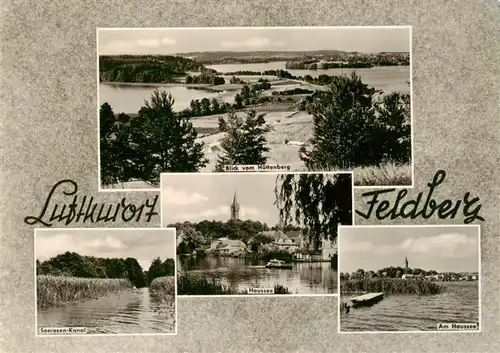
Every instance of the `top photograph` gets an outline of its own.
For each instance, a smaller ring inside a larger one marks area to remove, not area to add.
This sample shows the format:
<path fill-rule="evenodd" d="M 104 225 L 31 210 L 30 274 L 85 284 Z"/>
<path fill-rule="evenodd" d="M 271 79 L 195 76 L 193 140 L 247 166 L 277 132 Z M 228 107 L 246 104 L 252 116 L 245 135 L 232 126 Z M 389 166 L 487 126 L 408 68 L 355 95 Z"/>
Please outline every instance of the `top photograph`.
<path fill-rule="evenodd" d="M 160 28 L 98 28 L 96 34 L 97 46 L 97 78 L 99 141 L 99 191 L 119 191 L 160 190 L 160 173 L 313 172 L 353 171 L 354 187 L 413 187 L 412 90 L 411 26 L 378 26 L 374 27 L 238 27 Z"/>

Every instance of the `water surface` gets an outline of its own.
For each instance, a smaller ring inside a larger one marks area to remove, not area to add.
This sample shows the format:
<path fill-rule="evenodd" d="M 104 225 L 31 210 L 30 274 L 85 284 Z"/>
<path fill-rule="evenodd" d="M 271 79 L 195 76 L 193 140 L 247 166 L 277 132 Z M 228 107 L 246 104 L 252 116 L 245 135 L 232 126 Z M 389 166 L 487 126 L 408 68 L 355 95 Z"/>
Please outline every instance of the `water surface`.
<path fill-rule="evenodd" d="M 390 295 L 372 306 L 353 309 L 347 314 L 341 314 L 340 321 L 340 331 L 435 331 L 438 323 L 474 323 L 479 322 L 479 304 L 478 281 L 470 282 L 444 282 L 438 283 L 446 289 L 440 294 L 428 296 L 406 295 Z M 341 300 L 347 301 L 350 297 L 341 295 Z"/>
<path fill-rule="evenodd" d="M 87 327 L 88 333 L 103 334 L 103 333 L 116 334 L 163 333 L 175 333 L 175 300 L 173 296 L 161 296 L 149 291 L 148 287 L 132 291 L 123 291 L 95 299 L 88 300 L 78 303 L 72 303 L 50 308 L 38 309 L 37 316 L 37 327 Z"/>
<path fill-rule="evenodd" d="M 252 287 L 265 287 L 269 288 L 277 285 L 281 285 L 287 288 L 291 294 L 333 294 L 337 293 L 337 273 L 331 267 L 330 262 L 302 263 L 293 263 L 293 269 L 267 269 L 264 267 L 267 262 L 263 260 L 258 260 L 223 257 L 206 257 L 202 258 L 186 257 L 178 257 L 178 263 L 181 272 L 187 271 L 188 274 L 196 274 L 206 278 L 215 279 L 220 283 L 227 285 L 234 291 L 240 292 Z"/>

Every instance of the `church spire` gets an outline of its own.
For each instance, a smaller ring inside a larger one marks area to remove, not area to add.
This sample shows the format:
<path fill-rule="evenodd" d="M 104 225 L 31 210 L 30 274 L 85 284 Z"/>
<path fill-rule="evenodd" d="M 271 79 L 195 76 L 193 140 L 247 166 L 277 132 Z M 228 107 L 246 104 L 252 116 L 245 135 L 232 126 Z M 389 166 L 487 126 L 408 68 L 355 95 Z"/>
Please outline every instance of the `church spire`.
<path fill-rule="evenodd" d="M 231 215 L 231 220 L 238 220 L 239 218 L 239 204 L 237 200 L 236 190 L 235 189 L 232 204 L 230 205 Z"/>
<path fill-rule="evenodd" d="M 405 267 L 406 269 L 409 268 L 408 265 L 408 260 L 406 254 L 405 257 Z"/>

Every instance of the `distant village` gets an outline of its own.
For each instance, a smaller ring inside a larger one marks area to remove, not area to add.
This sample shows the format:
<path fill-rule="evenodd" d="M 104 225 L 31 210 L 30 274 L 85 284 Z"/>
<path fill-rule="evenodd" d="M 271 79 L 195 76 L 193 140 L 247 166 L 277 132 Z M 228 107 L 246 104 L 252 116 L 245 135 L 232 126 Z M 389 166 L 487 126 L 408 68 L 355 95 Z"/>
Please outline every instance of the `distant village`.
<path fill-rule="evenodd" d="M 380 278 L 398 278 L 406 280 L 413 279 L 425 279 L 431 281 L 474 281 L 479 280 L 479 276 L 478 272 L 443 272 L 439 273 L 433 269 L 428 271 L 417 268 L 410 269 L 408 259 L 406 256 L 404 262 L 404 267 L 392 267 L 386 268 L 376 271 L 365 271 L 361 269 L 351 273 L 340 273 L 340 280 L 360 279 L 369 278 L 367 279 Z"/>
<path fill-rule="evenodd" d="M 194 236 L 194 231 L 190 228 L 184 229 L 177 227 L 177 235 L 178 253 L 193 255 L 203 255 L 227 257 L 252 257 L 263 258 L 267 255 L 279 253 L 287 255 L 289 260 L 299 262 L 329 262 L 337 256 L 337 242 L 324 240 L 316 247 L 308 241 L 307 237 L 299 227 L 285 227 L 281 223 L 271 229 L 255 231 L 242 239 L 232 239 L 228 237 L 217 237 L 212 234 L 208 235 L 198 230 Z M 240 205 L 235 191 L 232 202 L 229 207 L 228 223 L 237 226 L 244 226 L 245 222 L 252 222 L 240 220 Z"/>

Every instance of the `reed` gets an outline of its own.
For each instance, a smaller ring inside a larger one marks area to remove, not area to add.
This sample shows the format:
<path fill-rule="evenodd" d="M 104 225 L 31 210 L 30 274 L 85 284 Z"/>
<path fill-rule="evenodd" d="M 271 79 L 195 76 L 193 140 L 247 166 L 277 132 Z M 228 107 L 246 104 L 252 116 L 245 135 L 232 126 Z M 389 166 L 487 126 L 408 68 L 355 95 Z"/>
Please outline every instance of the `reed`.
<path fill-rule="evenodd" d="M 158 292 L 162 292 L 160 293 L 171 295 L 175 295 L 175 276 L 165 276 L 161 277 L 158 277 L 154 279 L 151 283 L 149 288 L 153 291 Z"/>
<path fill-rule="evenodd" d="M 189 274 L 183 273 L 185 274 L 179 274 L 177 279 L 178 289 L 178 295 L 211 295 L 234 294 L 238 294 L 233 291 L 227 286 L 217 282 L 215 279 L 209 279 L 195 275 Z"/>
<path fill-rule="evenodd" d="M 403 294 L 430 295 L 439 294 L 443 288 L 435 283 L 424 279 L 407 279 L 409 280 L 386 278 L 380 278 L 370 279 L 367 278 L 363 279 L 358 279 L 343 281 L 341 281 L 340 290 L 341 294 L 353 293 L 382 292 L 389 294 Z"/>
<path fill-rule="evenodd" d="M 274 294 L 290 294 L 290 292 L 288 288 L 278 284 L 277 283 L 274 287 Z"/>
<path fill-rule="evenodd" d="M 37 278 L 36 290 L 37 294 L 37 306 L 42 308 L 72 302 L 76 302 L 89 299 L 93 299 L 110 293 L 132 288 L 132 284 L 128 279 L 88 278 L 54 276 L 40 275 Z"/>
<path fill-rule="evenodd" d="M 387 186 L 412 185 L 412 175 L 411 164 L 399 165 L 392 163 L 387 163 L 381 166 L 363 167 L 358 167 L 353 169 L 354 186 Z"/>

